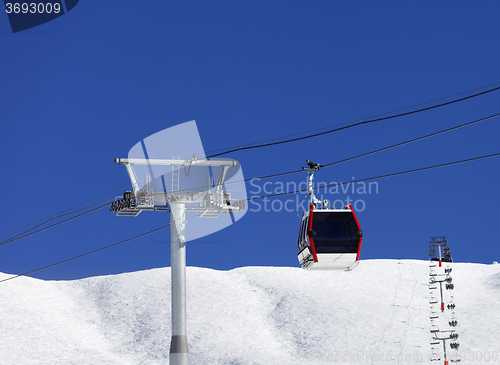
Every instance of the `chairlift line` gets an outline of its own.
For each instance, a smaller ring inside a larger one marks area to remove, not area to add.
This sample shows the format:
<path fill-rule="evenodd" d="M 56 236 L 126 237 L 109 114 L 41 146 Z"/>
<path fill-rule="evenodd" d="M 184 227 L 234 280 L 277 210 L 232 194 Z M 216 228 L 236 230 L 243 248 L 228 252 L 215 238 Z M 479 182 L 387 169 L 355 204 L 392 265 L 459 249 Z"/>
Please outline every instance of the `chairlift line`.
<path fill-rule="evenodd" d="M 260 145 L 241 147 L 235 148 L 230 150 L 209 156 L 207 158 L 217 157 L 225 154 L 245 150 L 259 148 L 288 143 L 311 138 L 335 132 L 347 129 L 358 126 L 372 123 L 400 117 L 414 114 L 425 111 L 430 110 L 455 103 L 486 94 L 490 92 L 495 91 L 500 89 L 500 86 L 492 89 L 479 93 L 437 105 L 395 115 L 373 119 L 372 120 L 360 121 L 356 123 L 326 131 L 313 134 L 307 136 L 299 137 L 294 138 L 282 141 L 259 144 Z"/>
<path fill-rule="evenodd" d="M 438 135 L 455 130 L 478 123 L 484 121 L 495 118 L 500 116 L 500 113 L 498 113 L 493 115 L 470 122 L 446 129 L 433 133 L 420 137 L 403 142 L 390 146 L 359 155 L 332 163 L 320 166 L 323 167 L 327 167 L 352 160 L 370 155 L 387 150 L 398 147 Z"/>
<path fill-rule="evenodd" d="M 400 111 L 409 109 L 432 103 L 447 99 L 476 91 L 495 86 L 500 84 L 499 82 L 470 90 L 455 94 L 440 98 L 425 102 L 410 106 L 379 114 L 368 117 L 357 119 L 352 121 L 315 129 L 284 136 L 261 141 L 252 143 L 245 144 L 240 146 L 236 146 L 207 151 L 205 153 L 210 153 L 228 150 L 237 149 L 239 150 L 240 148 L 257 144 L 260 144 L 281 139 L 318 131 L 339 126 L 346 125 L 360 121 L 368 119 L 375 118 L 385 115 L 395 113 Z M 482 94 L 472 95 L 472 97 L 477 96 Z M 497 90 L 494 89 L 487 92 Z"/>
<path fill-rule="evenodd" d="M 442 167 L 473 161 L 479 160 L 492 157 L 500 156 L 500 153 L 493 154 L 462 160 L 427 167 L 404 171 L 402 172 L 383 175 L 376 177 L 362 179 L 350 182 L 359 182 L 372 180 L 395 176 Z M 0 280 L 0 283 L 9 280 L 36 272 L 51 267 L 100 251 L 141 237 L 168 227 L 169 226 L 166 226 L 147 232 L 143 234 L 100 249 L 78 256 L 38 269 L 9 278 Z M 300 189 L 300 191 L 296 191 L 276 194 L 259 197 L 247 198 L 246 201 L 261 199 L 277 196 L 307 192 Z M 100 209 L 108 205 L 107 202 L 106 204 L 95 209 L 94 210 Z M 338 184 L 333 184 L 326 187 L 342 185 L 342 183 Z M 325 186 L 312 188 L 314 190 L 325 187 Z M 17 238 L 20 239 L 26 237 L 26 236 Z M 38 231 L 30 234 L 30 235 L 38 232 Z M 84 214 L 90 213 L 89 211 Z M 70 219 L 76 218 L 75 216 Z M 57 224 L 63 223 L 62 221 Z M 50 228 L 49 226 L 44 229 Z M 195 217 L 191 217 L 190 219 Z"/>
<path fill-rule="evenodd" d="M 286 143 L 314 137 L 338 131 L 356 126 L 413 114 L 452 104 L 492 92 L 500 89 L 499 86 L 489 90 L 465 97 L 429 107 L 395 115 L 360 122 L 335 129 L 283 141 L 251 146 L 244 146 L 207 157 L 207 159 L 228 153 L 239 151 L 245 149 L 251 149 Z M 45 220 L 45 222 L 22 233 L 10 238 L 7 240 L 0 242 L 0 246 L 32 235 L 56 226 L 108 206 L 107 202 L 114 199 L 109 199 L 91 206 L 92 207 L 102 203 L 106 203 L 96 208 L 52 225 L 35 231 L 32 231 L 54 219 L 67 215 L 74 214 L 75 212 L 62 214 L 64 211 L 54 216 L 31 223 L 32 224 Z M 488 155 L 437 165 L 411 170 L 364 179 L 348 182 L 352 183 L 378 179 L 382 178 L 389 177 L 441 167 L 498 156 L 500 153 L 497 153 Z M 450 131 L 485 120 L 500 116 L 497 114 L 492 116 L 439 132 L 378 150 L 351 158 L 322 166 L 318 165 L 318 169 L 321 167 L 326 167 L 385 150 Z M 168 226 L 160 228 L 110 246 L 81 255 L 52 265 L 10 278 L 6 279 L 0 281 L 1 282 L 22 276 L 78 258 L 91 254 L 146 235 L 168 227 Z M 296 193 L 300 193 L 304 191 L 293 191 L 284 193 L 274 194 L 266 196 L 247 198 L 246 201 L 254 200 Z M 356 263 L 359 258 L 359 249 L 362 238 L 362 232 L 359 228 L 359 224 L 351 207 L 348 208 L 357 224 L 358 230 L 355 234 L 361 233 L 359 237 L 359 245 L 356 258 Z M 266 176 L 261 178 L 262 179 L 286 175 L 296 173 L 302 170 Z M 320 187 L 312 188 L 309 191 L 328 187 L 342 185 L 342 183 Z M 310 209 L 308 214 L 312 223 L 314 214 L 314 207 Z M 87 201 L 91 201 L 101 196 L 109 194 L 109 192 Z M 127 201 L 128 207 L 129 209 L 131 202 Z M 111 190 L 114 191 L 127 185 Z M 76 211 L 77 212 L 89 208 L 84 208 Z M 475 90 L 486 88 L 490 86 L 486 86 Z M 319 216 L 326 212 L 319 212 Z M 498 83 L 490 85 L 491 86 L 498 85 Z M 115 207 L 118 209 L 124 208 L 122 207 Z M 308 132 L 303 132 L 296 135 L 302 134 Z M 86 202 L 76 205 L 76 207 Z M 248 179 L 244 182 L 254 179 Z M 339 216 L 338 213 L 333 216 Z M 429 102 L 418 105 L 430 103 Z M 326 129 L 322 128 L 317 130 Z M 450 98 L 448 97 L 442 99 Z"/>
<path fill-rule="evenodd" d="M 42 221 L 46 222 L 42 223 L 35 227 L 31 228 L 27 230 L 22 233 L 12 237 L 8 240 L 20 236 L 47 223 L 52 220 L 77 213 L 91 208 L 96 206 L 110 201 L 115 198 L 111 198 L 101 202 L 94 204 L 90 206 L 66 213 L 63 213 L 71 209 L 75 208 L 90 201 L 95 199 L 92 199 L 85 202 L 72 207 L 54 215 L 50 217 L 43 218 L 20 227 L 15 228 L 5 232 L 1 233 L 0 234 L 1 235 L 8 233 Z"/>
<path fill-rule="evenodd" d="M 321 166 L 322 167 L 329 167 L 338 164 L 356 159 L 401 146 L 438 135 L 454 130 L 494 118 L 500 116 L 500 112 L 491 116 L 463 124 L 437 132 L 424 136 L 413 139 L 390 146 L 379 149 L 366 153 L 341 160 Z M 67 213 L 61 212 L 52 217 L 48 217 L 31 223 L 21 227 L 15 228 L 17 229 L 45 220 L 47 221 L 22 233 L 21 233 L 2 242 L 0 242 L 0 246 L 6 242 L 11 240 L 17 237 L 22 236 L 34 229 L 43 225 L 54 219 L 67 215 L 76 213 L 76 212 L 90 208 L 88 207 L 73 212 Z M 301 172 L 304 170 L 298 170 L 264 176 L 262 177 L 246 179 L 241 181 L 230 182 L 226 183 L 227 185 L 236 183 L 247 182 L 257 179 L 260 180 L 293 174 Z M 102 194 L 97 197 L 72 207 L 74 208 L 93 200 L 101 196 L 106 195 L 112 192 L 125 187 L 129 184 L 125 184 L 104 194 Z M 91 206 L 92 207 L 115 199 L 108 199 Z M 11 231 L 4 232 L 0 234 L 5 234 Z"/>
<path fill-rule="evenodd" d="M 495 118 L 500 116 L 500 113 L 498 113 L 493 115 L 459 125 L 426 135 L 386 147 L 362 154 L 345 159 L 319 166 L 319 167 L 323 168 L 328 167 L 353 160 L 359 158 L 374 154 L 380 152 L 395 148 L 418 141 L 435 136 L 458 129 L 478 123 L 484 121 Z M 305 170 L 303 169 L 274 174 L 255 178 L 256 177 L 238 181 L 224 183 L 227 185 L 239 183 L 244 182 L 249 182 L 255 180 L 262 180 L 277 177 L 289 175 L 302 172 Z M 178 191 L 186 191 L 182 189 Z"/>
<path fill-rule="evenodd" d="M 94 200 L 107 195 L 119 189 L 122 189 L 130 184 L 125 184 L 105 193 L 88 200 L 84 202 L 78 204 L 72 207 L 55 214 L 52 216 L 44 218 L 10 230 L 5 232 L 0 233 L 1 236 L 8 233 L 25 227 L 45 220 L 46 222 L 38 226 L 40 226 L 45 224 L 54 219 L 60 218 L 60 217 L 73 214 L 83 210 L 85 210 L 95 206 L 109 201 L 115 198 L 108 199 L 92 205 L 88 207 L 79 209 L 68 213 L 64 213 L 69 210 L 73 209 Z M 14 237 L 16 237 L 30 231 L 35 228 L 32 228 L 28 230 Z"/>
<path fill-rule="evenodd" d="M 158 228 L 128 239 L 121 241 L 117 243 L 106 246 L 74 257 L 52 264 L 33 270 L 4 279 L 0 281 L 0 283 L 14 279 L 47 269 L 55 266 L 87 256 L 119 245 L 133 240 L 137 239 L 164 229 L 169 227 L 170 225 L 171 224 Z"/>
<path fill-rule="evenodd" d="M 338 186 L 349 183 L 355 183 L 362 182 L 396 176 L 438 168 L 468 162 L 499 156 L 499 152 L 494 154 L 486 155 L 478 157 L 467 159 L 441 164 L 394 173 L 374 177 L 355 180 L 318 187 L 313 188 L 313 190 Z M 32 235 L 48 229 L 79 217 L 108 206 L 107 202 L 115 199 L 109 199 L 100 203 L 106 203 L 97 208 L 66 220 L 52 225 L 28 234 L 23 233 L 23 236 L 13 238 L 0 242 L 0 246 L 7 244 Z M 305 193 L 305 190 L 300 190 L 296 191 L 279 193 L 264 196 L 246 198 L 246 201 L 256 200 L 299 193 Z M 261 179 L 273 177 L 277 175 L 272 175 Z M 304 170 L 299 170 L 295 172 L 301 172 Z M 252 180 L 248 178 L 245 182 Z M 289 173 L 285 173 L 280 175 L 291 174 Z"/>
<path fill-rule="evenodd" d="M 500 86 L 492 89 L 466 97 L 432 107 L 388 117 L 379 119 L 380 120 L 399 117 L 405 115 L 431 109 L 465 100 L 471 98 L 489 93 L 490 92 L 500 89 Z M 470 90 L 460 93 L 441 98 L 392 111 L 373 116 L 373 118 L 384 115 L 430 103 L 450 98 L 456 96 L 479 90 L 500 84 L 500 83 L 496 83 Z M 229 147 L 232 151 L 240 151 L 243 148 L 256 148 L 260 146 L 250 146 L 256 143 L 261 143 L 288 137 L 316 131 L 337 126 L 333 124 L 333 126 L 316 129 L 291 135 L 254 143 L 243 145 L 237 148 Z M 79 206 L 115 191 L 123 188 L 129 184 L 125 184 L 108 192 L 86 201 L 55 215 L 57 216 L 66 211 Z M 389 148 L 378 150 L 373 152 L 333 163 L 334 164 L 347 161 L 384 150 Z M 15 229 L 16 230 L 35 223 L 45 220 L 50 221 L 52 217 L 48 217 L 36 221 Z M 261 179 L 301 172 L 297 171 L 281 174 L 273 175 L 261 178 Z M 218 149 L 210 152 L 217 152 L 225 149 Z M 0 233 L 2 235 L 11 232 L 12 230 L 6 232 Z M 231 151 L 227 151 L 220 154 L 219 155 L 225 154 L 231 152 Z M 316 135 L 312 135 L 301 138 L 309 138 Z M 352 123 L 353 122 L 349 122 L 338 125 L 343 125 Z M 323 133 L 330 133 L 334 131 L 328 131 Z M 214 155 L 207 158 L 218 156 Z M 396 145 L 391 147 L 391 148 L 396 147 Z M 360 120 L 361 123 L 363 119 Z M 362 123 L 367 123 L 368 121 Z M 278 143 L 283 143 L 283 141 Z"/>
<path fill-rule="evenodd" d="M 417 172 L 448 166 L 479 160 L 488 158 L 493 157 L 500 156 L 500 153 L 496 153 L 472 158 L 456 161 L 425 167 L 394 173 L 367 178 L 332 184 L 313 187 L 313 190 L 323 189 L 326 188 L 339 186 L 350 183 L 355 183 L 362 182 L 396 176 Z M 248 201 L 263 199 L 280 196 L 299 193 L 305 193 L 309 190 L 295 190 L 290 192 L 277 193 L 264 196 L 253 197 L 245 199 Z"/>
<path fill-rule="evenodd" d="M 484 121 L 495 118 L 500 116 L 500 113 L 498 113 L 493 115 L 459 125 L 413 139 L 409 140 L 393 145 L 362 154 L 345 159 L 319 166 L 319 167 L 323 168 L 328 167 L 356 159 L 401 146 L 435 136 L 458 129 L 478 123 Z M 274 174 L 255 178 L 256 177 L 243 180 L 231 182 L 225 182 L 226 185 L 234 184 L 244 182 L 249 182 L 255 180 L 262 180 L 277 177 L 289 175 L 302 172 L 305 170 L 303 169 Z M 179 192 L 187 191 L 190 189 L 180 189 Z M 351 182 L 357 182 L 356 180 Z M 204 187 L 199 187 L 200 189 Z"/>
<path fill-rule="evenodd" d="M 95 208 L 75 216 L 67 219 L 60 222 L 55 223 L 51 225 L 32 232 L 29 232 L 32 230 L 29 230 L 19 235 L 10 238 L 1 242 L 0 241 L 0 246 L 2 246 L 15 241 L 28 237 L 35 234 L 46 230 L 70 221 L 103 208 L 108 206 L 108 201 L 112 199 L 109 199 L 105 201 L 105 203 L 100 205 Z M 46 221 L 44 224 L 47 223 Z"/>

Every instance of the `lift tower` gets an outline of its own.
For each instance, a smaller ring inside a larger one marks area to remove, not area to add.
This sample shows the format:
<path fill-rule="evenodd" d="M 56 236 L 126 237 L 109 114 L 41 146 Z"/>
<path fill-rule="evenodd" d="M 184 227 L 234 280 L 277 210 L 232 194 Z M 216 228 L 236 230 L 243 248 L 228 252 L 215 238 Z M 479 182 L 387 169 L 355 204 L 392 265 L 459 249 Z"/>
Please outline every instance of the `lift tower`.
<path fill-rule="evenodd" d="M 232 160 L 218 160 L 198 159 L 194 156 L 190 159 L 129 159 L 117 158 L 114 162 L 125 166 L 131 180 L 133 191 L 126 192 L 112 203 L 110 210 L 120 216 L 138 216 L 143 210 L 150 211 L 170 211 L 171 265 L 171 279 L 172 333 L 170 349 L 170 365 L 188 365 L 189 357 L 186 328 L 186 210 L 199 212 L 198 218 L 217 218 L 220 213 L 226 214 L 245 209 L 245 201 L 236 199 L 231 197 L 231 192 L 224 188 L 224 181 L 229 167 L 238 166 L 238 161 Z M 178 170 L 182 167 L 192 168 L 197 166 L 214 167 L 223 167 L 216 182 L 211 176 L 207 176 L 207 186 L 181 190 Z M 151 176 L 144 176 L 144 184 L 141 188 L 134 170 L 133 165 L 164 166 L 172 176 L 172 189 L 168 193 L 166 189 L 151 189 Z M 166 168 L 171 165 L 171 169 Z"/>
<path fill-rule="evenodd" d="M 430 305 L 431 335 L 431 361 L 436 361 L 440 360 L 440 351 L 438 347 L 441 343 L 443 349 L 444 365 L 449 365 L 449 357 L 452 363 L 460 361 L 460 357 L 458 353 L 458 349 L 460 345 L 458 341 L 457 324 L 455 313 L 455 304 L 453 300 L 453 295 L 445 307 L 445 293 L 443 285 L 447 292 L 454 289 L 451 273 L 453 269 L 449 266 L 453 261 L 450 254 L 450 250 L 445 236 L 431 237 L 429 249 L 429 266 L 430 270 L 429 283 L 430 296 L 429 301 Z M 435 309 L 434 305 L 439 303 L 436 293 L 434 293 L 439 290 L 441 300 L 440 311 Z M 446 340 L 450 340 L 449 346 L 452 350 L 451 353 L 447 351 Z M 446 307 L 451 313 L 451 318 L 449 318 L 449 312 L 445 312 Z M 443 262 L 447 265 L 443 269 Z"/>

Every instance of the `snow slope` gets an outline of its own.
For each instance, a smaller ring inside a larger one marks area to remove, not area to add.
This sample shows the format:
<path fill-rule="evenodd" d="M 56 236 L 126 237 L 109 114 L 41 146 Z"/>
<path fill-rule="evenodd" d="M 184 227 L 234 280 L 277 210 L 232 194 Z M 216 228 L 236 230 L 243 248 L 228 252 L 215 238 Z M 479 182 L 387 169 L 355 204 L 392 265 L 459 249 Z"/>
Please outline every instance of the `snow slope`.
<path fill-rule="evenodd" d="M 371 260 L 362 262 L 351 272 L 324 271 L 310 272 L 290 267 L 247 267 L 226 271 L 188 267 L 188 336 L 191 364 L 307 364 L 312 363 L 387 364 L 428 363 L 429 345 L 428 262 L 415 260 Z M 50 364 L 167 364 L 170 339 L 170 269 L 164 268 L 146 271 L 68 281 L 45 281 L 24 277 L 2 283 L 0 287 L 0 311 L 1 319 L 0 365 Z M 495 354 L 500 352 L 500 265 L 454 263 L 452 272 L 461 351 L 476 363 L 500 364 Z M 0 280 L 10 275 L 0 274 Z M 490 361 L 485 361 L 486 351 Z"/>

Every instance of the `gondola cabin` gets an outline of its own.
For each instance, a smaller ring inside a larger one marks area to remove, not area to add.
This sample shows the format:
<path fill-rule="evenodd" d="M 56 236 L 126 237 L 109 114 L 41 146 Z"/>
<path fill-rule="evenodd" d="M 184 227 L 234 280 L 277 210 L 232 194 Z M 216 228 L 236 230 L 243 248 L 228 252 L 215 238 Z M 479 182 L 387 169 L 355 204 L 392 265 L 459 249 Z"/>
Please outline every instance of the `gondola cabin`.
<path fill-rule="evenodd" d="M 352 270 L 358 263 L 362 239 L 362 231 L 351 205 L 342 209 L 326 209 L 316 208 L 314 204 L 311 204 L 309 210 L 303 213 L 298 241 L 299 252 L 298 259 L 303 269 L 327 269 Z"/>

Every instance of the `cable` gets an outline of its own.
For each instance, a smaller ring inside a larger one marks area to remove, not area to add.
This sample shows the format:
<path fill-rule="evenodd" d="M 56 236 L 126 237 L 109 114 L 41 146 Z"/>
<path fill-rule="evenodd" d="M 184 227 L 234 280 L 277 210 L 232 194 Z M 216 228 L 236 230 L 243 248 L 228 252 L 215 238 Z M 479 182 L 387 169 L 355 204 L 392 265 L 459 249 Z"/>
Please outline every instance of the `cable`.
<path fill-rule="evenodd" d="M 484 159 L 492 157 L 500 156 L 500 153 L 493 154 L 462 160 L 431 166 L 409 170 L 396 173 L 387 174 L 369 178 L 360 179 L 342 183 L 338 183 L 312 188 L 315 190 L 326 188 L 333 187 L 345 184 L 361 182 L 385 178 L 395 176 L 437 168 L 458 164 L 473 161 Z M 298 193 L 305 193 L 309 190 L 296 190 L 291 192 L 278 193 L 265 196 L 248 198 L 244 200 L 247 201 L 263 199 L 273 197 L 286 195 Z"/>
<path fill-rule="evenodd" d="M 436 132 L 406 141 L 393 145 L 375 150 L 355 156 L 334 162 L 323 165 L 320 165 L 321 168 L 328 167 L 345 162 L 377 153 L 425 139 L 449 132 L 455 130 L 478 123 L 484 121 L 495 118 L 500 116 L 500 113 L 498 113 L 493 115 L 470 122 L 465 123 L 454 127 L 449 128 Z M 226 182 L 223 184 L 228 185 L 245 182 L 248 182 L 256 180 L 261 180 L 303 172 L 305 170 L 301 169 L 292 171 L 274 174 L 261 177 L 247 179 L 238 181 L 230 182 Z M 179 192 L 200 189 L 207 188 L 205 187 L 200 187 L 193 189 L 187 189 L 179 190 Z"/>
<path fill-rule="evenodd" d="M 172 224 L 168 224 L 168 225 L 152 230 L 134 237 L 106 246 L 102 248 L 91 251 L 68 259 L 36 269 L 1 280 L 0 279 L 0 283 L 14 279 L 34 273 L 40 271 L 65 263 L 87 256 L 122 244 L 145 236 L 159 231 L 169 227 Z M 185 221 L 198 217 L 197 215 L 185 219 Z"/>
<path fill-rule="evenodd" d="M 400 117 L 409 115 L 433 109 L 448 105 L 469 99 L 492 92 L 500 89 L 500 86 L 492 89 L 479 93 L 469 96 L 433 106 L 391 116 L 384 117 L 370 120 L 366 121 L 362 121 L 342 127 L 306 136 L 290 139 L 283 141 L 267 143 L 262 144 L 253 146 L 241 147 L 230 150 L 216 154 L 206 157 L 207 158 L 211 158 L 233 152 L 270 146 L 293 142 L 323 135 L 358 126 L 376 122 Z"/>
<path fill-rule="evenodd" d="M 500 113 L 498 113 L 493 115 L 459 125 L 426 135 L 383 148 L 377 149 L 372 151 L 348 158 L 334 162 L 323 165 L 320 167 L 328 167 L 345 162 L 377 153 L 425 139 L 449 132 L 455 130 L 481 122 L 498 117 L 500 116 Z M 223 184 L 228 185 L 245 182 L 249 182 L 255 180 L 261 180 L 293 174 L 302 172 L 305 170 L 301 169 L 292 171 L 268 175 L 260 177 L 255 178 L 250 178 L 242 180 L 231 182 L 226 182 Z M 179 192 L 204 189 L 207 186 L 195 188 L 185 189 L 178 190 Z"/>
<path fill-rule="evenodd" d="M 420 137 L 400 143 L 373 151 L 335 162 L 320 166 L 321 168 L 330 166 L 344 162 L 350 161 L 359 158 L 387 150 L 405 145 L 414 142 L 418 141 L 438 135 L 458 129 L 468 126 L 500 116 L 500 113 L 470 122 L 466 123 L 437 132 Z"/>
<path fill-rule="evenodd" d="M 315 129 L 307 131 L 296 133 L 289 135 L 283 136 L 257 142 L 250 143 L 238 146 L 223 148 L 215 150 L 205 151 L 205 153 L 209 153 L 222 151 L 230 149 L 238 149 L 241 147 L 251 146 L 251 145 L 264 143 L 285 138 L 291 137 L 303 134 L 310 133 L 343 125 L 349 124 L 366 119 L 376 118 L 385 115 L 394 113 L 428 104 L 447 99 L 461 95 L 480 90 L 498 85 L 500 85 L 500 83 L 496 83 L 477 88 L 463 92 L 440 98 L 434 100 L 421 103 L 407 107 L 398 109 L 388 112 L 367 117 L 361 119 L 357 119 L 352 121 Z"/>
<path fill-rule="evenodd" d="M 114 199 L 108 199 L 108 200 L 95 204 L 91 206 L 74 211 L 62 214 L 55 215 L 44 222 L 17 235 L 13 236 L 6 240 L 1 242 L 0 241 L 0 246 L 1 246 L 3 242 L 8 241 L 9 241 L 15 238 L 23 235 L 37 228 L 42 226 L 55 219 L 65 216 L 73 214 L 89 209 L 93 207 L 101 204 L 105 202 L 108 202 Z M 38 221 L 31 223 L 32 224 L 40 221 L 42 220 L 38 220 Z M 31 224 L 28 224 L 24 226 L 27 226 Z M 13 231 L 12 229 L 11 231 L 7 231 L 9 232 Z"/>
<path fill-rule="evenodd" d="M 0 283 L 37 272 L 55 266 L 101 251 L 150 234 L 166 228 L 170 226 L 170 223 L 169 225 L 162 227 L 156 229 L 134 237 L 129 239 L 124 240 L 114 244 L 68 259 L 37 269 L 1 280 Z M 436 165 L 410 170 L 368 178 L 351 181 L 348 183 L 353 183 L 379 179 L 388 177 L 397 176 L 405 174 L 438 168 L 462 163 L 484 159 L 492 157 L 500 156 L 500 153 L 493 154 L 467 159 Z M 304 193 L 309 190 L 296 190 L 296 191 L 273 194 L 265 196 L 249 198 L 245 199 L 245 201 L 249 201 L 298 193 Z M 347 183 L 337 183 L 324 186 L 313 188 L 315 190 L 346 184 Z M 191 219 L 198 216 L 194 216 L 187 219 Z"/>
<path fill-rule="evenodd" d="M 292 136 L 299 135 L 329 128 L 336 126 L 353 123 L 351 122 L 343 123 L 327 127 L 312 130 L 258 142 L 256 142 L 241 146 L 237 148 L 229 148 L 229 151 L 224 152 L 207 157 L 208 158 L 219 156 L 227 153 L 239 151 L 245 149 L 249 149 L 270 146 L 272 145 L 286 143 L 334 132 L 360 125 L 374 122 L 398 117 L 436 108 L 442 106 L 447 105 L 485 94 L 500 89 L 500 86 L 489 90 L 466 97 L 445 103 L 430 107 L 410 112 L 363 122 L 362 120 L 355 124 L 333 130 L 284 141 L 263 144 L 252 146 L 257 143 L 266 142 L 284 138 Z M 129 185 L 125 184 L 119 187 L 65 210 L 57 214 L 53 217 L 47 217 L 8 231 L 0 233 L 2 235 L 44 220 L 47 221 L 37 226 L 14 237 L 20 236 L 47 223 L 52 220 L 66 214 L 60 214 L 72 209 Z M 460 93 L 445 97 L 422 103 L 412 106 L 376 115 L 370 118 L 376 117 L 419 106 L 446 99 L 456 96 L 483 89 L 489 87 L 499 85 L 499 83 L 489 85 L 474 89 Z M 262 179 L 286 175 L 290 173 L 286 173 L 282 174 L 278 174 L 260 178 L 258 179 Z M 224 150 L 227 148 L 223 149 L 215 150 L 213 152 Z M 291 172 L 292 173 L 296 173 L 302 170 Z M 375 153 L 380 151 L 375 151 L 369 154 Z M 344 162 L 343 160 L 336 163 Z M 105 201 L 98 203 L 97 204 L 103 203 Z M 250 181 L 251 179 L 245 181 Z"/>
<path fill-rule="evenodd" d="M 37 272 L 43 270 L 65 263 L 99 252 L 119 245 L 136 239 L 150 234 L 164 229 L 170 226 L 170 224 L 156 229 L 134 237 L 119 242 L 105 247 L 88 252 L 68 259 L 49 265 L 33 270 L 4 279 L 0 281 L 0 283 Z"/>
<path fill-rule="evenodd" d="M 87 203 L 91 201 L 95 200 L 101 197 L 109 194 L 119 189 L 123 189 L 124 187 L 129 186 L 129 183 L 128 183 L 109 191 L 105 193 L 88 200 L 77 205 L 67 209 L 59 213 L 63 213 L 66 212 L 66 211 L 77 207 Z M 95 205 L 103 203 L 103 202 L 113 200 L 113 198 L 95 204 Z"/>
<path fill-rule="evenodd" d="M 1 235 L 3 235 L 17 230 L 31 225 L 45 220 L 49 221 L 53 219 L 50 217 L 45 217 L 47 218 L 40 219 L 24 225 L 22 226 L 11 229 L 9 231 L 5 231 L 1 233 L 0 234 Z"/>
<path fill-rule="evenodd" d="M 323 165 L 320 167 L 329 167 L 338 164 L 356 159 L 401 146 L 435 136 L 461 128 L 468 126 L 500 116 L 500 113 L 497 114 L 466 123 L 423 136 L 396 144 L 359 155 L 338 161 Z M 66 222 L 102 208 L 108 204 L 106 204 L 96 209 L 82 214 L 34 232 L 30 234 L 26 234 L 30 231 L 47 223 L 57 217 L 52 218 L 45 222 L 31 229 L 16 236 L 10 238 L 4 241 L 0 242 L 0 246 L 4 245 L 40 232 Z M 293 171 L 269 175 L 261 177 L 242 180 L 234 182 L 227 182 L 226 185 L 257 180 L 261 180 L 303 172 L 303 169 Z M 75 211 L 57 216 L 58 217 L 76 213 L 76 212 L 90 208 L 90 207 Z M 194 190 L 192 189 L 185 189 L 180 191 Z M 102 202 L 103 203 L 114 199 L 109 199 Z M 102 203 L 91 206 L 92 207 Z M 198 188 L 202 190 L 202 187 Z"/>
<path fill-rule="evenodd" d="M 48 221 L 42 224 L 38 226 L 40 226 L 54 219 L 59 218 L 63 216 L 69 215 L 89 208 L 93 206 L 101 204 L 108 201 L 112 200 L 114 199 L 109 199 L 95 204 L 89 207 L 83 208 L 72 212 L 66 213 L 67 211 L 82 205 L 93 200 L 129 185 L 130 184 L 125 184 L 106 193 L 98 196 L 67 209 L 55 214 L 54 216 L 43 218 L 16 228 L 0 233 L 0 236 L 11 232 L 39 222 L 44 220 Z M 21 235 L 35 228 L 35 227 L 27 231 L 20 234 Z"/>
<path fill-rule="evenodd" d="M 0 246 L 6 245 L 7 244 L 27 237 L 46 230 L 67 222 L 85 215 L 108 206 L 108 204 L 106 203 L 88 211 L 82 213 L 76 216 L 67 219 L 49 226 L 30 233 L 24 234 L 23 232 L 22 236 L 18 235 L 12 238 L 0 242 Z"/>
<path fill-rule="evenodd" d="M 211 158 L 233 152 L 293 142 L 327 134 L 361 125 L 396 118 L 421 112 L 452 104 L 486 94 L 500 89 L 500 86 L 492 89 L 462 98 L 433 106 L 391 116 L 358 122 L 353 124 L 347 123 L 339 124 L 334 126 L 350 124 L 342 127 L 310 135 L 277 142 L 267 143 L 256 142 L 206 157 Z M 100 209 L 108 204 L 103 204 L 91 210 L 39 230 L 29 233 L 35 229 L 42 226 L 55 219 L 81 211 L 91 207 L 84 208 L 73 212 L 62 214 L 68 210 L 72 209 L 122 188 L 129 184 L 126 184 L 63 211 L 52 217 L 48 217 L 0 234 L 1 235 L 27 226 L 45 220 L 45 222 L 7 240 L 0 242 L 0 246 L 13 242 L 67 222 Z M 496 117 L 500 115 L 500 113 L 492 116 L 424 136 L 370 152 L 332 163 L 320 166 L 326 167 L 352 160 L 386 150 L 434 136 Z M 350 183 L 371 180 L 394 176 L 441 167 L 498 156 L 500 153 L 490 155 L 422 168 L 370 178 L 353 181 L 348 182 Z M 51 265 L 6 279 L 0 281 L 1 282 L 32 273 L 91 254 L 146 235 L 168 227 L 168 226 L 160 228 L 110 246 Z M 384 115 L 399 111 L 434 102 L 499 84 L 498 83 L 483 87 L 446 97 L 385 113 L 378 115 Z M 245 201 L 261 199 L 295 193 L 303 193 L 307 191 L 296 191 L 246 199 Z M 317 129 L 263 141 L 261 142 L 266 142 L 288 137 L 325 129 L 331 127 L 325 127 Z M 288 172 L 270 175 L 256 179 L 264 179 L 286 175 L 301 172 L 302 170 Z M 340 185 L 343 183 L 314 188 L 313 189 L 325 188 Z M 111 200 L 113 199 L 109 199 L 91 206 L 92 207 Z M 255 179 L 255 178 L 238 181 L 240 182 L 247 182 Z M 252 145 L 256 143 L 262 144 Z M 228 184 L 237 183 L 233 182 Z"/>

